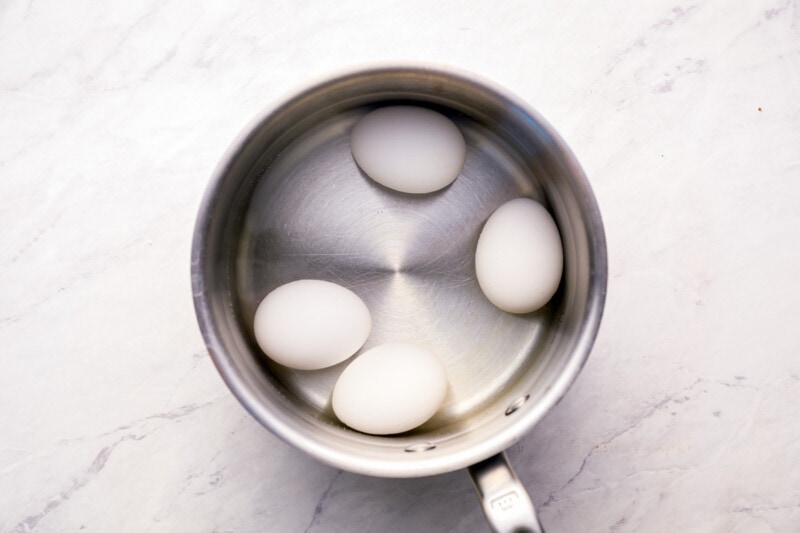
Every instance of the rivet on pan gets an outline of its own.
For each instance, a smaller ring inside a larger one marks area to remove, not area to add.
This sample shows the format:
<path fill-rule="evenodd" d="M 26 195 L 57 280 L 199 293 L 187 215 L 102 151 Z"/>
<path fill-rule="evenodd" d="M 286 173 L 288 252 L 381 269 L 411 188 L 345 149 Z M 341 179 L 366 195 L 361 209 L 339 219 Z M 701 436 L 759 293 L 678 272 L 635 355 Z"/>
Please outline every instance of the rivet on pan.
<path fill-rule="evenodd" d="M 519 409 L 529 398 L 528 394 L 518 398 L 509 405 L 505 412 L 506 417 L 507 416 L 513 413 Z"/>
<path fill-rule="evenodd" d="M 405 448 L 405 452 L 412 452 L 410 453 L 428 451 L 436 448 L 436 445 L 429 442 L 419 442 L 421 443 L 412 444 Z"/>

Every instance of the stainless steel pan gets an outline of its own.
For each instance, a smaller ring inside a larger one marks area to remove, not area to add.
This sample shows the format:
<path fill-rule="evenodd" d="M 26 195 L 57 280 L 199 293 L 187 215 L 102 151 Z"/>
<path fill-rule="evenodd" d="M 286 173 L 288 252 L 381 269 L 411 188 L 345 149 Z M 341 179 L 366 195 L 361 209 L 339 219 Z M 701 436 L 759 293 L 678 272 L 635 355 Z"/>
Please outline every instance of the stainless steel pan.
<path fill-rule="evenodd" d="M 471 75 L 442 68 L 403 65 L 374 67 L 346 73 L 315 83 L 270 109 L 249 126 L 224 157 L 212 179 L 198 215 L 192 251 L 192 285 L 199 324 L 215 364 L 229 388 L 256 419 L 288 443 L 333 466 L 366 475 L 394 477 L 426 476 L 468 467 L 492 527 L 499 531 L 540 530 L 529 499 L 502 452 L 528 432 L 564 394 L 587 359 L 600 322 L 605 296 L 607 272 L 605 240 L 599 211 L 587 180 L 568 148 L 543 119 L 512 95 Z M 414 341 L 433 349 L 447 368 L 451 389 L 439 414 L 418 429 L 396 436 L 372 436 L 353 431 L 338 421 L 329 406 L 332 387 L 346 363 L 321 371 L 291 371 L 264 358 L 253 340 L 252 321 L 257 304 L 269 291 L 289 281 L 308 278 L 333 281 L 354 290 L 372 310 L 373 329 L 364 349 L 389 341 Z M 459 179 L 444 190 L 421 196 L 402 194 L 376 184 L 362 173 L 351 156 L 348 133 L 360 117 L 376 107 L 399 103 L 425 106 L 444 113 L 456 123 L 466 138 L 468 154 Z M 559 228 L 564 248 L 564 275 L 558 292 L 545 308 L 525 316 L 500 312 L 482 294 L 474 276 L 474 252 L 483 223 L 505 201 L 522 196 L 539 200 L 550 210 Z"/>

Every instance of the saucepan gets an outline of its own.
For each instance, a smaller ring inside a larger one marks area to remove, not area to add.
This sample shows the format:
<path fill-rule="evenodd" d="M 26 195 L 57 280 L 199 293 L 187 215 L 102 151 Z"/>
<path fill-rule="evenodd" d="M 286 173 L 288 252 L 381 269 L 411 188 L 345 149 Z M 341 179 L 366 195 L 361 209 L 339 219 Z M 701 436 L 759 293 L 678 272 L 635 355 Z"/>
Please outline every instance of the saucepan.
<path fill-rule="evenodd" d="M 491 527 L 497 531 L 542 531 L 528 495 L 503 452 L 526 434 L 567 391 L 587 359 L 600 324 L 607 284 L 606 244 L 600 213 L 587 179 L 568 147 L 542 117 L 509 92 L 480 77 L 447 67 L 414 64 L 373 66 L 344 72 L 313 82 L 262 113 L 247 127 L 223 157 L 210 182 L 198 214 L 193 241 L 191 270 L 194 301 L 199 325 L 213 361 L 228 387 L 252 416 L 285 442 L 336 468 L 371 476 L 394 477 L 427 476 L 467 468 Z M 254 339 L 253 318 L 259 301 L 274 288 L 298 279 L 330 280 L 359 294 L 372 314 L 373 327 L 363 350 L 385 342 L 415 342 L 429 347 L 443 361 L 450 382 L 446 400 L 435 416 L 417 429 L 393 436 L 368 435 L 348 428 L 336 418 L 330 403 L 332 388 L 348 361 L 324 370 L 306 371 L 288 369 L 264 357 Z M 393 104 L 423 106 L 444 114 L 457 125 L 466 140 L 467 156 L 461 175 L 445 189 L 422 196 L 391 191 L 368 178 L 353 160 L 349 136 L 353 125 L 370 110 Z M 541 202 L 553 216 L 562 238 L 564 268 L 559 290 L 545 307 L 527 314 L 511 314 L 494 307 L 481 292 L 475 276 L 475 249 L 483 224 L 498 206 L 520 196 Z"/>

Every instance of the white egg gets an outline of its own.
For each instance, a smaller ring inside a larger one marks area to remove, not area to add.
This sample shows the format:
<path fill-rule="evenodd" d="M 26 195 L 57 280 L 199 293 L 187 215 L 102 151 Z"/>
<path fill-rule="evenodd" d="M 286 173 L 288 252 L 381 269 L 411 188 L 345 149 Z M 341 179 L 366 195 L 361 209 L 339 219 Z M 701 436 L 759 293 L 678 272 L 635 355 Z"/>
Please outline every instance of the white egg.
<path fill-rule="evenodd" d="M 432 192 L 444 188 L 455 180 L 464 165 L 466 150 L 464 138 L 456 125 L 442 114 L 422 107 L 406 106 L 393 106 L 380 108 L 369 113 L 358 122 L 351 132 L 351 148 L 355 161 L 370 178 L 387 187 L 402 192 L 419 194 Z"/>
<path fill-rule="evenodd" d="M 377 346 L 360 355 L 349 364 L 338 379 L 333 391 L 332 406 L 337 417 L 344 423 L 352 428 L 365 433 L 381 435 L 401 433 L 412 429 L 422 424 L 433 416 L 442 404 L 447 393 L 448 382 L 445 370 L 438 358 L 425 348 L 409 343 L 390 343 Z"/>
<path fill-rule="evenodd" d="M 477 279 L 484 294 L 498 308 L 511 313 L 527 313 L 540 308 L 550 300 L 557 289 L 562 275 L 563 265 L 563 250 L 558 229 L 552 217 L 542 205 L 530 199 L 518 198 L 503 204 L 489 217 L 479 237 L 475 258 Z"/>
<path fill-rule="evenodd" d="M 358 351 L 368 337 L 371 327 L 371 318 L 369 310 L 360 297 L 348 289 L 331 282 L 319 280 L 299 280 L 282 285 L 268 294 L 258 306 L 254 320 L 254 332 L 258 344 L 268 357 L 281 364 L 295 369 L 310 370 L 325 368 L 340 363 Z"/>

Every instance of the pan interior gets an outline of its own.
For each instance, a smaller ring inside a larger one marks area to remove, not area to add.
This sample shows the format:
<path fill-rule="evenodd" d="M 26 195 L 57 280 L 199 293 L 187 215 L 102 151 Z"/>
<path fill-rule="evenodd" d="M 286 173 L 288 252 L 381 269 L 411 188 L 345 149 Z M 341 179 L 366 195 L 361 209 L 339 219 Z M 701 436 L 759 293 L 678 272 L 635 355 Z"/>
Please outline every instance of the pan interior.
<path fill-rule="evenodd" d="M 474 257 L 477 241 L 484 222 L 499 205 L 518 197 L 530 197 L 547 205 L 547 200 L 532 167 L 523 163 L 495 132 L 457 110 L 433 106 L 456 123 L 468 144 L 465 166 L 455 182 L 443 190 L 424 195 L 410 195 L 387 189 L 368 178 L 357 166 L 350 151 L 349 133 L 354 124 L 375 106 L 360 105 L 339 112 L 301 132 L 260 172 L 245 211 L 232 271 L 235 278 L 232 301 L 250 349 L 268 380 L 296 407 L 328 425 L 340 426 L 330 407 L 331 392 L 340 373 L 352 359 L 325 370 L 297 371 L 275 364 L 261 354 L 253 339 L 252 322 L 257 305 L 269 292 L 281 285 L 298 279 L 319 279 L 335 282 L 359 294 L 372 313 L 373 329 L 361 352 L 385 342 L 415 342 L 432 350 L 443 362 L 451 384 L 443 408 L 415 434 L 444 434 L 468 423 L 514 387 L 521 375 L 530 378 L 547 352 L 549 326 L 555 320 L 563 298 L 562 288 L 545 308 L 518 316 L 498 310 L 483 295 L 475 278 Z"/>

